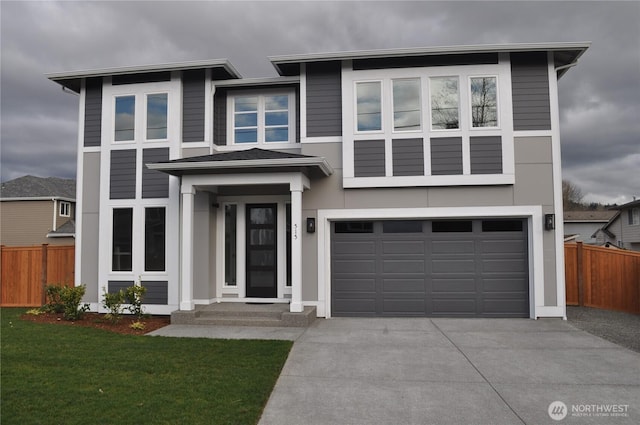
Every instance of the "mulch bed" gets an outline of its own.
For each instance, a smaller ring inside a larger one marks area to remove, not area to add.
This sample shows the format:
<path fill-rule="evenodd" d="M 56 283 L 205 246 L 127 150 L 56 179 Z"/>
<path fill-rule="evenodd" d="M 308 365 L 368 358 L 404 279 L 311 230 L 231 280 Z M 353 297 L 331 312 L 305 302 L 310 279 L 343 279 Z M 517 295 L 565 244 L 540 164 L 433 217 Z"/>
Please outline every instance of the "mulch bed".
<path fill-rule="evenodd" d="M 88 327 L 105 330 L 121 334 L 132 335 L 143 335 L 168 325 L 170 324 L 170 316 L 152 316 L 146 317 L 140 320 L 145 325 L 143 330 L 138 330 L 130 328 L 131 324 L 138 320 L 131 316 L 123 315 L 117 323 L 112 322 L 102 314 L 88 312 L 84 314 L 81 320 L 71 321 L 65 320 L 62 314 L 50 313 L 43 313 L 38 315 L 28 314 L 21 315 L 22 320 L 39 323 L 57 324 L 62 325 Z"/>

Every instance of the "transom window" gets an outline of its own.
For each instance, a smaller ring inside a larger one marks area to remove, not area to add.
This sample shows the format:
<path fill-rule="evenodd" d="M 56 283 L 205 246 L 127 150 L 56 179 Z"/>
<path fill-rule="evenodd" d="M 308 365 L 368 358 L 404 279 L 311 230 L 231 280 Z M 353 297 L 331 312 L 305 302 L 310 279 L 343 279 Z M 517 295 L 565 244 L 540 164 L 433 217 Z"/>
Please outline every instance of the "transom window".
<path fill-rule="evenodd" d="M 294 116 L 294 101 L 292 93 L 263 93 L 265 94 L 238 95 L 229 97 L 232 107 L 231 127 L 232 143 L 237 144 L 289 143 L 294 143 L 295 132 L 293 128 Z"/>

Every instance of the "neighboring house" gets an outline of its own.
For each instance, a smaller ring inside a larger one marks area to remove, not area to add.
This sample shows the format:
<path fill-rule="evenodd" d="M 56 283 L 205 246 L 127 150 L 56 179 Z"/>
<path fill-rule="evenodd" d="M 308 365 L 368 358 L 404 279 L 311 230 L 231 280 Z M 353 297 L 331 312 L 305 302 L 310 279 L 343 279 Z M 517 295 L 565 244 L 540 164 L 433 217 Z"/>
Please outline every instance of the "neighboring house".
<path fill-rule="evenodd" d="M 596 243 L 600 245 L 614 245 L 618 247 L 638 251 L 640 251 L 640 200 L 636 200 L 614 208 L 617 211 L 605 225 L 593 233 L 592 237 L 596 239 Z"/>
<path fill-rule="evenodd" d="M 75 180 L 51 177 L 43 178 L 28 175 L 2 183 L 0 191 L 0 244 L 8 246 L 26 246 L 43 244 L 58 245 L 73 245 L 75 241 Z"/>
<path fill-rule="evenodd" d="M 589 244 L 596 244 L 597 242 L 594 233 L 609 221 L 617 212 L 607 210 L 605 211 L 564 211 L 563 217 L 564 221 L 564 227 L 565 241 L 568 237 L 573 241 L 581 242 Z"/>
<path fill-rule="evenodd" d="M 85 300 L 100 312 L 103 289 L 114 291 L 138 281 L 148 288 L 148 312 L 158 314 L 194 309 L 196 305 L 223 302 L 289 303 L 292 313 L 315 307 L 319 317 L 362 316 L 565 317 L 561 175 L 557 79 L 567 72 L 588 47 L 588 43 L 546 43 L 311 54 L 270 57 L 279 77 L 243 80 L 227 60 L 221 60 L 49 74 L 48 78 L 79 94 L 78 191 L 76 282 L 88 285 Z"/>

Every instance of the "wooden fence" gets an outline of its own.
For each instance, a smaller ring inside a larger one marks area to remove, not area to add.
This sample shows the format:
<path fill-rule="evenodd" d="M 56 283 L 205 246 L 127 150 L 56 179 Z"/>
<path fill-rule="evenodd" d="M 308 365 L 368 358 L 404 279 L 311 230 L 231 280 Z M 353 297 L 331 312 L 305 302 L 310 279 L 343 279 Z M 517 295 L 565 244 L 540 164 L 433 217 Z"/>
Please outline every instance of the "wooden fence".
<path fill-rule="evenodd" d="M 7 307 L 35 307 L 43 305 L 45 301 L 44 286 L 50 284 L 61 285 L 74 285 L 75 246 L 51 246 L 44 244 L 40 246 L 18 247 L 11 247 L 1 246 L 0 251 L 0 306 Z"/>
<path fill-rule="evenodd" d="M 565 263 L 566 301 L 567 305 L 578 305 L 640 314 L 640 252 L 622 250 L 585 245 L 580 242 L 574 244 L 565 244 Z"/>

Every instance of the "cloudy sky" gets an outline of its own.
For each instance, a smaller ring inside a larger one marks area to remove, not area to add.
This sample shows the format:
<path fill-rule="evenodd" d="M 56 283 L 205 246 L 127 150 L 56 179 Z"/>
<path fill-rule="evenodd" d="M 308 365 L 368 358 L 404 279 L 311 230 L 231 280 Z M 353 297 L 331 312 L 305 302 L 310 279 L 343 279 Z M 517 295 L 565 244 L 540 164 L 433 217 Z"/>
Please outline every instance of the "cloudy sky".
<path fill-rule="evenodd" d="M 17 2 L 1 1 L 0 5 L 1 75 L 1 140 L 0 153 L 2 182 L 26 174 L 75 178 L 78 108 L 78 97 L 61 91 L 60 86 L 46 79 L 44 73 L 195 60 L 228 58 L 244 77 L 264 77 L 277 75 L 266 56 L 273 55 L 387 48 L 558 41 L 591 41 L 592 45 L 575 68 L 571 69 L 559 82 L 563 168 L 563 176 L 581 188 L 586 200 L 623 203 L 640 194 L 640 2 L 396 2 Z"/>

